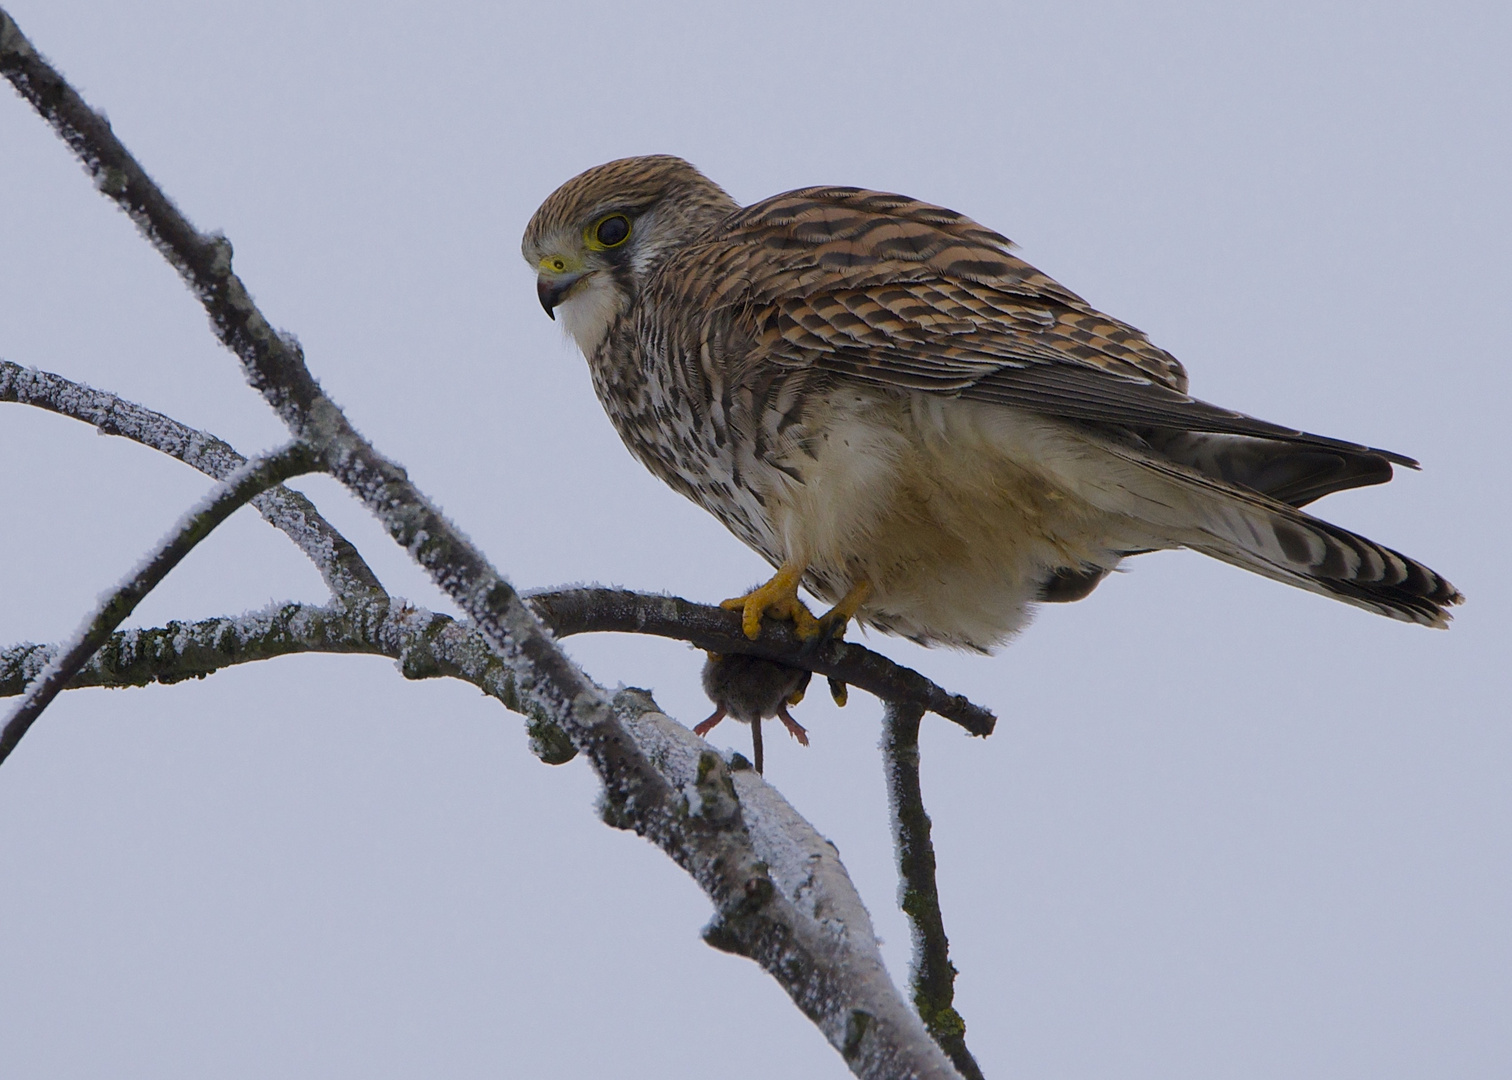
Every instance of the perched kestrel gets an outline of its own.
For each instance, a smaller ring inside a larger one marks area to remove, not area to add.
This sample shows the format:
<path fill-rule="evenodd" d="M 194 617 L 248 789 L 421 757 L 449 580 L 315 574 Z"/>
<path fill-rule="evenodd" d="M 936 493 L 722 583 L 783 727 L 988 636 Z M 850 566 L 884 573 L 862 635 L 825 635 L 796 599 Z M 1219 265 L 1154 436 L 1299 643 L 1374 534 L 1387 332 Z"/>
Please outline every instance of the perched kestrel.
<path fill-rule="evenodd" d="M 1323 494 L 1389 480 L 1393 464 L 1417 466 L 1403 455 L 1278 426 L 1189 397 L 1184 367 L 1134 328 L 1106 315 L 1011 253 L 1011 241 L 957 213 L 909 198 L 849 187 L 811 187 L 742 207 L 687 162 L 667 155 L 611 161 L 571 179 L 541 204 L 521 244 L 548 315 L 556 311 L 588 360 L 597 395 L 630 451 L 664 481 L 706 509 L 779 570 L 767 584 L 733 601 L 753 638 L 765 613 L 794 620 L 803 636 L 842 626 L 849 618 L 926 643 L 988 651 L 1024 625 L 1034 602 L 1079 600 L 1129 554 L 1184 546 L 1262 575 L 1405 621 L 1443 628 L 1461 595 L 1447 580 L 1412 559 L 1298 510 Z M 816 621 L 796 598 L 800 583 L 836 608 Z"/>

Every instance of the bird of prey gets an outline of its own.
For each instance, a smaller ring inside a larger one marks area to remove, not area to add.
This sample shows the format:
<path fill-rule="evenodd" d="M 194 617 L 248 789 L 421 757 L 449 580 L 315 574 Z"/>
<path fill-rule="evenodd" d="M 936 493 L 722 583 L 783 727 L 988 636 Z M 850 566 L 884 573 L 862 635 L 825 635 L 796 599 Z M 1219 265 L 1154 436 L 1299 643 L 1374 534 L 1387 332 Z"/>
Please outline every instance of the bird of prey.
<path fill-rule="evenodd" d="M 1015 255 L 1010 240 L 956 212 L 906 197 L 851 187 L 809 187 L 742 207 L 689 163 L 667 155 L 609 161 L 568 181 L 546 199 L 526 228 L 522 246 L 547 314 L 558 314 L 587 359 L 598 398 L 630 451 L 659 477 L 710 512 L 778 570 L 769 582 L 725 604 L 742 611 L 744 632 L 755 639 L 764 615 L 792 619 L 801 637 L 834 632 L 850 619 L 926 643 L 988 652 L 1024 625 L 1036 602 L 1080 600 L 1129 554 L 1186 547 L 1267 577 L 1401 620 L 1442 628 L 1462 595 L 1422 563 L 1298 509 L 1327 493 L 1388 481 L 1394 464 L 1417 467 L 1410 457 L 1270 423 L 1193 398 L 1183 366 L 1138 330 L 1107 315 Z M 799 585 L 835 607 L 816 620 L 797 598 Z"/>

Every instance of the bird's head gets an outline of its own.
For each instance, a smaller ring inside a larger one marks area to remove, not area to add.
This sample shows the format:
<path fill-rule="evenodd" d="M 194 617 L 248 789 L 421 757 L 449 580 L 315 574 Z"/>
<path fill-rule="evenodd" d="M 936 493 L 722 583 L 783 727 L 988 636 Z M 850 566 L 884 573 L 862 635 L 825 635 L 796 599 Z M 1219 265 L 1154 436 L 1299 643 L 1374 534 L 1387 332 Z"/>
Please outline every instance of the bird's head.
<path fill-rule="evenodd" d="M 588 170 L 565 183 L 544 201 L 527 226 L 522 242 L 522 255 L 537 274 L 537 293 L 543 307 L 553 319 L 561 308 L 564 325 L 586 355 L 591 355 L 616 317 L 632 302 L 641 284 L 671 251 L 698 237 L 739 206 L 688 162 L 674 156 L 657 155 L 616 160 Z"/>

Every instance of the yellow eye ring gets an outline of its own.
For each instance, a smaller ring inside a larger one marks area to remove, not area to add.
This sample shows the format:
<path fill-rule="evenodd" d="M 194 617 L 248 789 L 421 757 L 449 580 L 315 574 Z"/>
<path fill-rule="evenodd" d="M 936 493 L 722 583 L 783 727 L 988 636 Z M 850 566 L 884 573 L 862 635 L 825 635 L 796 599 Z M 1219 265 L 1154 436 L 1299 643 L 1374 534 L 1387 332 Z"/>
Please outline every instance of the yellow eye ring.
<path fill-rule="evenodd" d="M 603 217 L 588 229 L 585 237 L 589 247 L 595 250 L 605 250 L 619 247 L 628 241 L 631 231 L 631 225 L 628 217 L 621 213 L 615 213 Z"/>

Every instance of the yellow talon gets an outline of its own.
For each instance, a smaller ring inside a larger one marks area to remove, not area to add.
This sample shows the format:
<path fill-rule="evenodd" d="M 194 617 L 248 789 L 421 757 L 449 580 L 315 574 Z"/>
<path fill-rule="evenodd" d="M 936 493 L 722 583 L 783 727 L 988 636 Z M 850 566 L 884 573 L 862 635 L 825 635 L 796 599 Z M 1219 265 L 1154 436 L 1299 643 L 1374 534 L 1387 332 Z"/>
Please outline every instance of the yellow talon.
<path fill-rule="evenodd" d="M 837 706 L 843 707 L 847 704 L 848 698 L 848 689 L 845 683 L 833 677 L 828 677 L 828 684 L 832 698 Z"/>
<path fill-rule="evenodd" d="M 767 615 L 793 621 L 795 635 L 806 642 L 821 635 L 838 639 L 842 637 L 846 626 L 872 592 L 872 586 L 865 580 L 855 584 L 829 612 L 816 619 L 798 598 L 797 591 L 804 569 L 792 564 L 785 564 L 768 582 L 744 595 L 723 601 L 720 606 L 727 610 L 742 611 L 742 628 L 748 639 L 757 640 L 762 617 Z"/>
<path fill-rule="evenodd" d="M 838 640 L 843 637 L 847 624 L 870 595 L 872 591 L 870 583 L 864 580 L 853 585 L 843 598 L 828 612 L 816 620 L 816 631 L 824 631 L 826 635 Z"/>
<path fill-rule="evenodd" d="M 801 639 L 811 638 L 819 632 L 818 622 L 798 598 L 797 591 L 804 569 L 792 564 L 785 564 L 768 582 L 747 594 L 723 601 L 720 606 L 728 610 L 740 610 L 742 614 L 742 629 L 748 639 L 756 640 L 759 635 L 761 618 L 766 615 L 793 621 L 796 635 Z"/>

